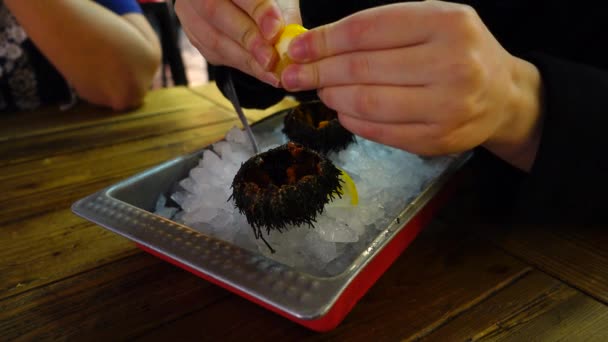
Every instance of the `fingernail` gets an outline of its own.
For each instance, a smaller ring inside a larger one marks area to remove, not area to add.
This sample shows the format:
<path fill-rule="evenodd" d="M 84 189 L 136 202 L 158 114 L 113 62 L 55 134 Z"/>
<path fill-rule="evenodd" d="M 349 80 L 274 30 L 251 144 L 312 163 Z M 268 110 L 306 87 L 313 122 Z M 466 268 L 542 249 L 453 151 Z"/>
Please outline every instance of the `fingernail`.
<path fill-rule="evenodd" d="M 305 61 L 308 57 L 308 42 L 305 36 L 301 36 L 294 38 L 290 44 L 288 50 L 288 54 L 291 59 L 295 61 Z"/>
<path fill-rule="evenodd" d="M 278 78 L 275 74 L 271 73 L 264 73 L 262 77 L 262 81 L 276 88 L 278 87 L 280 82 Z"/>
<path fill-rule="evenodd" d="M 301 81 L 300 78 L 300 67 L 296 65 L 289 65 L 283 72 L 281 76 L 283 86 L 288 89 L 293 90 L 300 88 Z"/>
<path fill-rule="evenodd" d="M 275 18 L 270 17 L 266 17 L 262 22 L 261 29 L 265 39 L 270 40 L 271 40 L 278 34 L 281 29 L 282 25 L 281 21 Z"/>
<path fill-rule="evenodd" d="M 260 44 L 255 46 L 253 50 L 253 54 L 257 62 L 266 70 L 269 68 L 273 58 L 273 50 L 269 47 L 264 44 Z"/>

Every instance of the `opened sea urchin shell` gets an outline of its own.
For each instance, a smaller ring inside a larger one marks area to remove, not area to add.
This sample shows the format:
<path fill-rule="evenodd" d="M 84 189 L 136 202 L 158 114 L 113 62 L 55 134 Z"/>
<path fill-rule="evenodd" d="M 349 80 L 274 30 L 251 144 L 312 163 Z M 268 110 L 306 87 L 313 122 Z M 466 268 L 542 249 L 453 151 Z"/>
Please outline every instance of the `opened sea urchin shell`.
<path fill-rule="evenodd" d="M 289 139 L 321 153 L 326 154 L 331 151 L 339 151 L 344 149 L 351 143 L 355 141 L 354 135 L 343 127 L 338 120 L 337 113 L 319 101 L 302 103 L 290 110 L 284 119 L 284 126 L 283 131 Z"/>
<path fill-rule="evenodd" d="M 289 225 L 299 226 L 305 224 L 312 226 L 318 214 L 322 213 L 325 205 L 336 197 L 341 197 L 342 186 L 340 177 L 342 173 L 331 161 L 318 153 L 294 142 L 290 142 L 286 144 L 255 156 L 244 163 L 234 177 L 232 185 L 233 192 L 231 198 L 240 212 L 245 215 L 248 222 L 252 227 L 256 238 L 261 238 L 268 245 L 262 234 L 262 228 L 266 228 L 267 235 L 272 229 L 280 232 Z"/>

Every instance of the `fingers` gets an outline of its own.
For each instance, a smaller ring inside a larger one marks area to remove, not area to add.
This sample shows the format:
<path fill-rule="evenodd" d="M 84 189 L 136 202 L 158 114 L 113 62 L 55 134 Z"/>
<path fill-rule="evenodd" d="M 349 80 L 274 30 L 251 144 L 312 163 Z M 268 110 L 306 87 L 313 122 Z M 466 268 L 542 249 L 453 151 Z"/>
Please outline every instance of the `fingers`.
<path fill-rule="evenodd" d="M 250 40 L 251 38 L 242 38 L 248 36 L 252 37 L 257 34 L 258 43 L 263 41 L 252 20 L 239 8 L 226 1 L 222 1 L 223 5 L 218 5 L 214 7 L 210 5 L 203 6 L 202 1 L 178 1 L 176 5 L 176 12 L 183 24 L 183 28 L 190 41 L 195 45 L 208 62 L 218 65 L 225 65 L 233 67 L 276 87 L 279 83 L 278 78 L 272 73 L 265 71 L 264 64 L 273 64 L 271 56 L 270 63 L 267 56 L 262 56 L 261 49 L 271 49 L 276 56 L 274 49 L 259 43 L 253 45 L 253 52 L 249 52 L 242 44 L 244 40 Z M 239 41 L 227 37 L 226 31 L 236 35 L 237 29 L 233 28 L 225 28 L 235 25 L 221 19 L 208 20 L 200 16 L 203 10 L 210 11 L 217 14 L 236 11 L 241 19 L 246 21 L 249 26 L 254 27 L 256 34 L 244 33 Z M 226 2 L 233 7 L 229 10 L 225 7 Z M 224 27 L 223 32 L 217 27 Z M 214 4 L 218 1 L 210 1 Z"/>
<path fill-rule="evenodd" d="M 249 15 L 260 29 L 263 35 L 266 40 L 273 41 L 277 36 L 284 24 L 282 17 L 281 10 L 273 0 L 265 0 L 261 1 L 257 0 L 233 0 L 236 5 Z"/>
<path fill-rule="evenodd" d="M 289 91 L 297 91 L 323 88 L 351 84 L 368 84 L 401 85 L 411 86 L 428 84 L 440 74 L 445 57 L 434 48 L 426 44 L 409 47 L 385 50 L 357 52 L 328 57 L 316 62 L 305 64 L 292 64 L 285 69 L 282 75 L 282 83 Z"/>
<path fill-rule="evenodd" d="M 210 4 L 203 7 L 203 17 L 207 19 L 211 25 L 215 27 L 246 50 L 251 52 L 262 67 L 268 69 L 275 63 L 278 58 L 275 51 L 264 38 L 253 19 L 230 1 L 206 0 Z M 214 8 L 211 4 L 214 4 Z"/>
<path fill-rule="evenodd" d="M 220 38 L 219 32 L 197 16 L 192 7 L 190 2 L 186 1 L 178 1 L 175 6 L 175 9 L 181 21 L 184 23 L 183 28 L 184 32 L 192 44 L 203 54 L 207 61 L 213 64 L 217 64 L 219 62 L 214 57 L 218 55 L 213 52 L 214 48 Z M 205 41 L 204 44 L 194 32 L 205 32 Z"/>
<path fill-rule="evenodd" d="M 257 61 L 245 50 L 239 45 L 233 41 L 224 37 L 221 32 L 202 20 L 197 20 L 191 25 L 184 25 L 183 29 L 188 38 L 201 53 L 209 63 L 219 65 L 226 65 L 234 67 L 273 86 L 277 87 L 279 83 L 277 76 L 263 69 Z M 201 32 L 205 32 L 205 40 L 201 41 L 192 31 Z M 181 18 L 188 20 L 193 16 L 193 12 L 184 12 Z M 185 3 L 181 1 L 177 3 Z"/>
<path fill-rule="evenodd" d="M 202 1 L 191 1 L 190 4 L 203 21 L 205 21 L 245 48 L 250 49 L 259 41 L 263 39 L 253 20 L 230 1 L 222 0 L 206 0 Z"/>
<path fill-rule="evenodd" d="M 428 138 L 428 126 L 422 123 L 400 124 L 395 124 L 371 122 L 355 117 L 353 117 L 339 112 L 339 120 L 342 126 L 353 133 L 361 137 L 386 145 L 405 150 L 409 152 L 423 155 L 436 154 L 427 147 L 421 146 L 421 142 Z"/>
<path fill-rule="evenodd" d="M 457 130 L 451 131 L 447 133 L 439 126 L 435 124 L 419 123 L 409 123 L 399 124 L 371 122 L 341 113 L 339 113 L 339 120 L 343 127 L 357 135 L 370 140 L 383 144 L 408 151 L 415 154 L 429 156 L 445 155 L 466 150 L 470 148 L 469 141 L 466 137 L 475 136 L 475 130 L 470 126 L 464 126 Z"/>
<path fill-rule="evenodd" d="M 265 39 L 273 42 L 278 38 L 278 34 L 284 25 L 294 23 L 301 24 L 302 22 L 299 5 L 299 0 L 279 0 L 275 1 L 271 0 L 233 0 L 235 4 L 248 14 L 255 22 L 260 29 Z"/>
<path fill-rule="evenodd" d="M 311 30 L 294 39 L 289 48 L 289 55 L 295 62 L 306 62 L 320 59 L 329 56 L 354 51 L 385 49 L 415 45 L 422 43 L 429 39 L 432 33 L 432 25 L 427 24 L 430 17 L 434 14 L 432 2 L 419 2 L 417 3 L 405 3 L 394 5 L 383 6 L 360 12 L 334 23 Z"/>
<path fill-rule="evenodd" d="M 300 11 L 299 0 L 277 0 L 278 5 L 283 15 L 284 21 L 287 24 L 302 24 L 301 13 Z"/>
<path fill-rule="evenodd" d="M 186 26 L 196 26 L 201 22 L 206 22 L 224 35 L 221 39 L 231 39 L 255 56 L 258 63 L 265 69 L 271 69 L 279 58 L 270 44 L 263 36 L 253 19 L 245 12 L 231 1 L 221 0 L 202 0 L 200 1 L 179 1 L 187 3 L 189 8 L 179 12 L 180 18 L 189 14 L 192 19 L 186 22 Z M 207 34 L 207 31 L 196 30 L 191 27 L 190 31 L 195 33 L 200 36 Z M 194 13 L 187 13 L 189 9 Z M 208 40 L 208 38 L 199 40 Z"/>
<path fill-rule="evenodd" d="M 488 126 L 492 132 L 493 121 L 487 122 L 488 117 L 471 115 L 471 111 L 466 106 L 466 101 L 454 100 L 453 94 L 441 97 L 442 92 L 428 86 L 419 87 L 385 86 L 342 86 L 321 89 L 318 95 L 325 104 L 339 113 L 339 120 L 344 127 L 355 134 L 373 141 L 423 155 L 439 155 L 463 151 L 482 144 L 487 140 L 490 132 L 481 126 Z"/>
<path fill-rule="evenodd" d="M 242 47 L 229 40 L 223 39 L 218 41 L 218 49 L 223 52 L 224 61 L 229 65 L 233 66 L 275 87 L 278 87 L 279 81 L 276 75 L 263 69 L 257 61 L 250 56 Z M 245 56 L 245 58 L 239 58 L 239 56 Z"/>
<path fill-rule="evenodd" d="M 432 113 L 434 121 L 443 112 L 440 108 L 444 105 L 441 99 L 437 99 L 433 90 L 425 86 L 411 87 L 377 86 L 360 86 L 341 86 L 321 89 L 318 93 L 321 100 L 329 107 L 341 113 L 347 113 L 351 117 L 371 122 L 387 124 L 409 124 L 430 122 Z"/>

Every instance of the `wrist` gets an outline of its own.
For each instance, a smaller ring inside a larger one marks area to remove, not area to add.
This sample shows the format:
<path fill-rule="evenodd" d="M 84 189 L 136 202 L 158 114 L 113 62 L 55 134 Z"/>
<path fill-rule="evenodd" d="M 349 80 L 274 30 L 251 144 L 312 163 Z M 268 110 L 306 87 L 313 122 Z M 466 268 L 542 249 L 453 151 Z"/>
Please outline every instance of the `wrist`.
<path fill-rule="evenodd" d="M 508 92 L 508 98 L 502 115 L 504 120 L 495 133 L 483 146 L 491 152 L 521 170 L 530 171 L 535 159 L 540 142 L 542 127 L 543 104 L 542 95 L 542 81 L 539 71 L 533 64 L 516 57 L 511 57 L 511 74 L 511 80 Z"/>

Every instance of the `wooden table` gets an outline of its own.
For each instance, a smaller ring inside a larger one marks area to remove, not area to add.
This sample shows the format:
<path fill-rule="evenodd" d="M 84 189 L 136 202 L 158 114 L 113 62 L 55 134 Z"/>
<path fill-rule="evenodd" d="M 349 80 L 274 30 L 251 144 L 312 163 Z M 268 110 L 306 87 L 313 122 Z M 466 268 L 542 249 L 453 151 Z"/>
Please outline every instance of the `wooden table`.
<path fill-rule="evenodd" d="M 460 192 L 360 301 L 336 330 L 323 334 L 313 332 L 141 251 L 132 242 L 72 214 L 69 207 L 74 201 L 151 166 L 198 149 L 218 139 L 239 121 L 228 103 L 212 84 L 194 89 L 174 88 L 150 92 L 142 109 L 118 115 L 83 105 L 66 112 L 48 110 L 0 117 L 0 340 L 47 340 L 51 339 L 94 340 L 271 340 L 330 339 L 355 341 L 414 340 L 460 341 L 465 340 L 608 340 L 608 230 L 575 228 L 558 230 L 528 228 L 508 230 L 469 224 L 476 214 L 461 206 L 467 193 Z M 294 102 L 286 101 L 265 111 L 247 111 L 248 118 L 253 122 Z"/>

